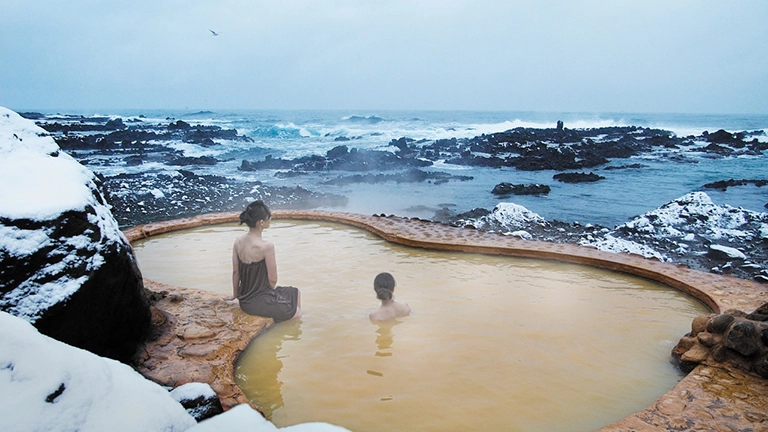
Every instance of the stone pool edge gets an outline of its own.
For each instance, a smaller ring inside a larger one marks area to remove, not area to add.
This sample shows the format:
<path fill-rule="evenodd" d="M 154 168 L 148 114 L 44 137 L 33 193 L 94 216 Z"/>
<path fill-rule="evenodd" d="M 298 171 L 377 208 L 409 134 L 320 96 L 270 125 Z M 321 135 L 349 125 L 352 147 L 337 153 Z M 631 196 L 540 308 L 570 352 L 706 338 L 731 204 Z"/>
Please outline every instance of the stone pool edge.
<path fill-rule="evenodd" d="M 750 312 L 768 301 L 768 287 L 752 281 L 707 273 L 630 254 L 617 254 L 579 245 L 522 240 L 517 237 L 452 226 L 425 220 L 393 216 L 368 216 L 350 213 L 315 210 L 274 210 L 272 218 L 334 222 L 358 227 L 396 244 L 431 249 L 545 259 L 594 266 L 651 279 L 692 295 L 717 313 L 732 308 Z M 134 365 L 139 372 L 156 382 L 173 387 L 189 382 L 207 382 L 214 388 L 226 409 L 240 403 L 251 403 L 234 382 L 234 365 L 241 353 L 252 339 L 272 325 L 273 320 L 245 315 L 234 302 L 226 302 L 219 294 L 161 284 L 144 278 L 145 287 L 153 291 L 167 291 L 168 295 L 157 303 L 154 317 L 162 332 L 155 341 L 147 343 Z M 614 431 L 690 430 L 748 430 L 768 424 L 768 417 L 763 407 L 768 406 L 768 381 L 728 367 L 701 365 L 690 373 L 673 388 L 645 409 L 599 430 L 603 432 Z M 237 222 L 239 213 L 226 212 L 140 225 L 122 230 L 129 242 L 176 230 L 223 223 Z"/>

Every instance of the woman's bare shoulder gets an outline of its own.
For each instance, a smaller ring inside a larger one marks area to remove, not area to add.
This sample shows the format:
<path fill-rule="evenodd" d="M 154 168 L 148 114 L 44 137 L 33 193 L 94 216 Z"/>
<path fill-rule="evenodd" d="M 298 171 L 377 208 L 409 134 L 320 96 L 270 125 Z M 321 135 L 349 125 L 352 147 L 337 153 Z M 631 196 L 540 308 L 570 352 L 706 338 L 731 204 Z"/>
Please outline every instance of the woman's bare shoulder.
<path fill-rule="evenodd" d="M 395 302 L 397 310 L 398 314 L 398 315 L 402 316 L 409 315 L 411 311 L 411 309 L 407 303 L 399 302 Z"/>

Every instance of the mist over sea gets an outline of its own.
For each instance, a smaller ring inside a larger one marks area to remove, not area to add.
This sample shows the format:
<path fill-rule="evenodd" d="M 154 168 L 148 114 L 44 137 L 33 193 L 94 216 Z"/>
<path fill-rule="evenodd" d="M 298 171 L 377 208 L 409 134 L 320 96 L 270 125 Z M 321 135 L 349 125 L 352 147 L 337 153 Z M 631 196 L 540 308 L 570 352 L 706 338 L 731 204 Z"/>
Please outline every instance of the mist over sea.
<path fill-rule="evenodd" d="M 390 141 L 404 137 L 417 141 L 472 137 L 518 128 L 554 128 L 559 120 L 566 128 L 577 129 L 617 126 L 635 126 L 662 129 L 680 137 L 724 130 L 731 132 L 750 131 L 760 142 L 768 142 L 768 115 L 735 115 L 501 112 L 457 111 L 283 111 L 105 110 L 71 111 L 42 111 L 50 117 L 75 115 L 121 117 L 127 126 L 161 123 L 177 118 L 191 124 L 214 125 L 251 137 L 252 142 L 218 140 L 212 147 L 175 141 L 170 145 L 190 157 L 211 156 L 220 161 L 215 165 L 194 167 L 194 173 L 257 181 L 276 186 L 300 186 L 314 191 L 334 193 L 348 197 L 348 204 L 330 210 L 372 214 L 395 214 L 403 216 L 431 218 L 437 210 L 447 207 L 456 212 L 464 212 L 479 207 L 491 209 L 500 202 L 515 202 L 550 220 L 596 224 L 611 227 L 625 222 L 634 216 L 650 211 L 689 192 L 703 190 L 702 185 L 722 179 L 768 179 L 768 154 L 730 157 L 716 157 L 693 148 L 660 150 L 654 153 L 613 161 L 609 165 L 640 164 L 642 168 L 606 170 L 601 166 L 581 171 L 598 173 L 606 179 L 592 183 L 564 184 L 552 179 L 559 171 L 522 171 L 512 168 L 482 168 L 438 163 L 423 169 L 473 177 L 468 181 L 404 183 L 393 181 L 374 184 L 362 183 L 335 185 L 322 183 L 343 174 L 338 172 L 317 172 L 295 177 L 279 178 L 275 170 L 245 171 L 238 170 L 243 160 L 258 161 L 268 156 L 287 159 L 310 155 L 324 155 L 328 150 L 341 145 L 356 149 L 394 150 Z M 706 193 L 717 203 L 765 213 L 768 200 L 768 188 L 745 184 L 722 191 L 707 188 Z M 94 162 L 87 166 L 94 171 L 108 176 L 124 173 L 175 171 L 174 167 L 157 163 L 134 165 Z M 500 198 L 490 192 L 501 182 L 520 184 L 546 184 L 552 188 L 546 196 L 515 196 Z"/>

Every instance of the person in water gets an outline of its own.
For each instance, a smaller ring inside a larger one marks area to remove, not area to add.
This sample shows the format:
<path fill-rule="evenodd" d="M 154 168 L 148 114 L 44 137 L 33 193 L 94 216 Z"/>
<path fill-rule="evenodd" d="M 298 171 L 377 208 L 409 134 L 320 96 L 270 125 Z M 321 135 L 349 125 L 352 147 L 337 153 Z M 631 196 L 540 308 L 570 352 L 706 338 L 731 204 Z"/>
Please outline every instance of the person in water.
<path fill-rule="evenodd" d="M 405 303 L 394 300 L 394 291 L 396 284 L 394 277 L 390 273 L 384 272 L 376 276 L 373 283 L 377 298 L 382 301 L 380 307 L 369 314 L 369 318 L 373 321 L 386 321 L 395 318 L 409 315 L 411 311 L 410 307 Z"/>
<path fill-rule="evenodd" d="M 302 317 L 301 296 L 298 288 L 289 286 L 277 286 L 278 276 L 274 244 L 262 238 L 263 231 L 270 227 L 271 211 L 261 200 L 249 204 L 239 217 L 240 223 L 248 225 L 248 232 L 238 237 L 234 242 L 232 259 L 233 265 L 232 281 L 234 298 L 238 299 L 241 309 L 247 314 L 273 318 L 276 322 Z"/>

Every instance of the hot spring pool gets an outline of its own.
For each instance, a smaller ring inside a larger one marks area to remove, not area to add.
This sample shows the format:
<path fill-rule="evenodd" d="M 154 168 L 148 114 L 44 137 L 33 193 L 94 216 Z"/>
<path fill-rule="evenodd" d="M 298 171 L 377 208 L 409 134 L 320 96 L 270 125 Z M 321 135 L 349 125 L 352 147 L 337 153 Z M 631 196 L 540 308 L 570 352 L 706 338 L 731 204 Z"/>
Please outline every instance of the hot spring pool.
<path fill-rule="evenodd" d="M 591 431 L 643 409 L 674 386 L 682 376 L 669 362 L 671 348 L 689 329 L 693 317 L 710 312 L 701 302 L 676 290 L 645 279 L 601 269 L 549 261 L 418 249 L 391 244 L 368 232 L 341 224 L 274 219 L 264 236 L 276 244 L 280 284 L 300 287 L 305 315 L 301 320 L 280 323 L 255 339 L 237 362 L 236 381 L 251 400 L 279 427 L 310 421 L 326 421 L 357 431 L 430 430 Z M 231 249 L 234 238 L 246 229 L 240 225 L 224 224 L 168 233 L 132 243 L 144 276 L 155 281 L 231 295 Z M 396 298 L 409 304 L 414 314 L 387 324 L 372 324 L 366 314 L 377 306 L 371 280 L 380 271 L 391 271 L 398 283 Z"/>

